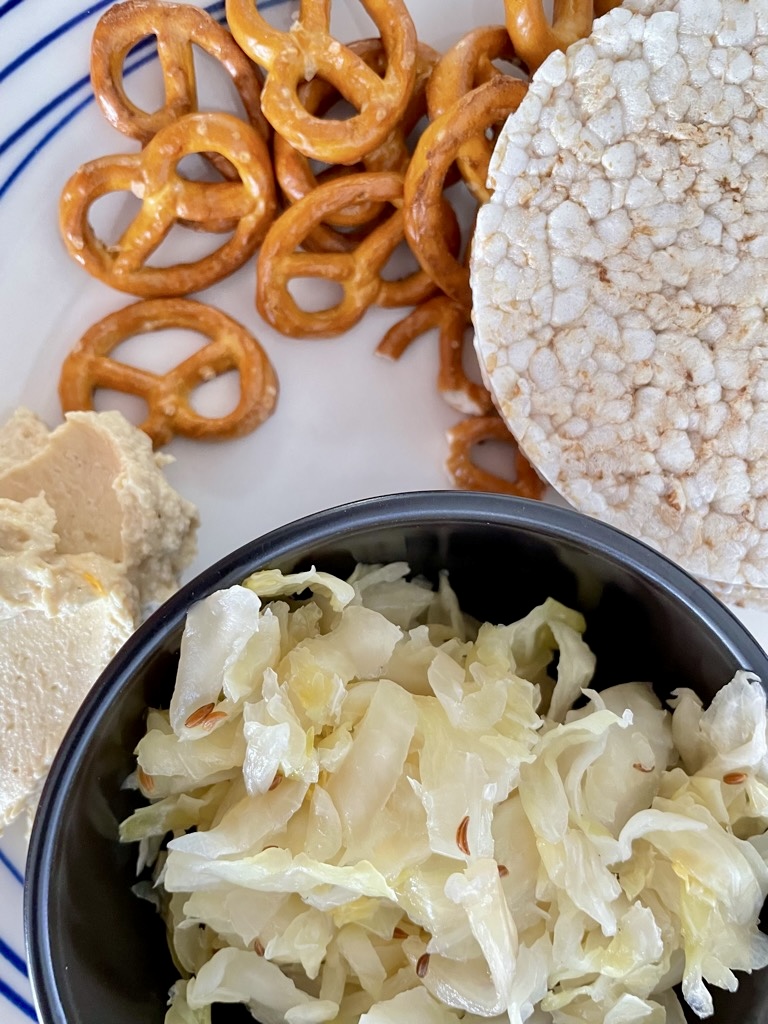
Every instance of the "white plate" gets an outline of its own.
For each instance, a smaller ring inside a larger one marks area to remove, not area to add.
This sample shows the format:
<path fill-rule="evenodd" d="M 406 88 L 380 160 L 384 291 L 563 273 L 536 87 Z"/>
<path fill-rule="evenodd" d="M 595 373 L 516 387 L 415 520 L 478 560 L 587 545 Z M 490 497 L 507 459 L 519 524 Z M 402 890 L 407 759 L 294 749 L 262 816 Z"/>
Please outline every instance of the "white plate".
<path fill-rule="evenodd" d="M 276 414 L 252 436 L 217 446 L 176 440 L 169 449 L 178 461 L 167 470 L 172 483 L 201 508 L 199 552 L 189 576 L 242 543 L 278 525 L 321 508 L 377 494 L 448 486 L 443 470 L 445 430 L 460 417 L 439 400 L 434 384 L 438 358 L 434 336 L 420 340 L 398 364 L 375 359 L 372 352 L 385 330 L 398 319 L 398 311 L 373 311 L 348 335 L 334 340 L 294 341 L 280 336 L 260 322 L 253 305 L 253 264 L 199 296 L 241 320 L 260 338 L 280 377 L 281 394 Z M 0 0 L 0 420 L 24 403 L 55 425 L 61 417 L 56 392 L 60 362 L 84 330 L 98 318 L 134 300 L 93 280 L 68 258 L 57 232 L 57 199 L 65 181 L 81 162 L 107 153 L 131 151 L 135 146 L 108 126 L 94 104 L 88 79 L 89 38 L 97 18 L 110 2 Z M 17 826 L 0 839 L 0 1022 L 18 1024 L 35 1019 L 23 956 L 21 883 L 26 841 Z M 497 23 L 502 17 L 501 0 L 458 0 L 446 18 L 435 0 L 409 0 L 420 38 L 443 50 L 472 25 Z M 147 47 L 127 60 L 129 89 L 138 99 L 159 95 L 156 61 Z M 375 32 L 356 0 L 335 0 L 334 25 L 342 39 L 361 38 Z M 228 92 L 205 61 L 201 68 L 203 106 L 211 106 Z M 272 22 L 285 27 L 297 5 L 289 0 L 261 4 Z M 132 344 L 132 356 L 158 366 L 176 360 L 151 352 L 156 343 L 143 339 Z M 768 643 L 768 615 L 740 613 L 762 643 Z M 232 397 L 225 382 L 210 387 L 208 412 Z M 101 224 L 124 213 L 121 204 L 105 205 Z M 171 353 L 188 350 L 190 339 L 171 338 Z M 224 3 L 208 5 L 215 17 L 223 18 Z M 137 410 L 119 404 L 133 419 Z"/>

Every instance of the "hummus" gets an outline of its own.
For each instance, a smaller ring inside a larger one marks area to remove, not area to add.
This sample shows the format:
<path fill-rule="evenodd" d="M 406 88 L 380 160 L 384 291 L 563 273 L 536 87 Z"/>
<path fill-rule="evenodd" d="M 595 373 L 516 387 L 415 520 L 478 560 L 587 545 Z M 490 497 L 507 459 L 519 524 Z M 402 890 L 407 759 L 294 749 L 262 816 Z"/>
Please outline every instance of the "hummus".
<path fill-rule="evenodd" d="M 168 597 L 178 585 L 179 575 L 194 555 L 197 512 L 170 487 L 161 470 L 168 458 L 153 454 L 149 439 L 117 413 L 73 413 L 53 432 L 28 410 L 18 410 L 0 430 L 0 734 L 0 831 L 24 810 L 31 811 L 59 743 L 93 682 L 138 624 L 144 609 Z"/>
<path fill-rule="evenodd" d="M 168 456 L 154 453 L 149 438 L 117 412 L 69 412 L 64 423 L 40 440 L 39 431 L 31 426 L 31 412 L 17 412 L 0 435 L 0 450 L 7 439 L 9 451 L 23 452 L 23 459 L 11 465 L 0 463 L 0 497 L 22 501 L 43 492 L 56 517 L 59 553 L 97 553 L 122 567 L 129 582 L 134 586 L 139 608 L 163 601 L 178 587 L 178 575 L 194 556 L 197 515 L 195 507 L 172 490 L 160 469 L 170 461 Z"/>

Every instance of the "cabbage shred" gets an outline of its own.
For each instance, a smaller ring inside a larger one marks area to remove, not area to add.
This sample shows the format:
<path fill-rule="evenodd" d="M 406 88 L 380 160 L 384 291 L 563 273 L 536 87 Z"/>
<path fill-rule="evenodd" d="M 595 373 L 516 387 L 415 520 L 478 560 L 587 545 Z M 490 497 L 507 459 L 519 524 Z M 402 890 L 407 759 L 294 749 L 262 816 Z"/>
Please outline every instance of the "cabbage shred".
<path fill-rule="evenodd" d="M 713 1012 L 708 986 L 736 989 L 735 973 L 768 965 L 768 941 L 756 924 L 768 887 L 768 727 L 765 695 L 757 677 L 739 671 L 706 710 L 694 692 L 681 688 L 665 710 L 647 682 L 622 683 L 596 693 L 590 687 L 596 660 L 584 641 L 584 617 L 550 598 L 513 625 L 479 624 L 464 616 L 445 576 L 436 590 L 398 563 L 357 567 L 348 582 L 315 570 L 295 575 L 266 570 L 197 604 L 189 613 L 170 710 L 151 710 L 132 779 L 150 800 L 121 825 L 121 840 L 139 843 L 139 869 L 150 866 L 181 979 L 171 992 L 166 1024 L 209 1024 L 212 1003 L 245 1003 L 261 1024 L 374 1024 L 478 1022 L 580 1024 L 680 1024 L 684 1019 L 673 985 L 701 1018 Z"/>

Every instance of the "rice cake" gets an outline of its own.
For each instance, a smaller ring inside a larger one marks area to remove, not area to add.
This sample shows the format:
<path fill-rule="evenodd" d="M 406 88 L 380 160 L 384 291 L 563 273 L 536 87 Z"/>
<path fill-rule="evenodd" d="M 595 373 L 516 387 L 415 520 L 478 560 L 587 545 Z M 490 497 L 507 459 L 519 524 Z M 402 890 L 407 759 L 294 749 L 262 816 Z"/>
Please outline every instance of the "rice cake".
<path fill-rule="evenodd" d="M 768 285 L 768 1 L 698 0 L 654 3 L 632 0 L 596 22 L 591 37 L 551 56 L 534 76 L 527 96 L 502 130 L 491 165 L 492 200 L 479 213 L 471 264 L 477 349 L 496 402 L 525 454 L 539 472 L 572 505 L 650 543 L 698 576 L 733 588 L 768 587 L 768 333 L 765 313 Z"/>

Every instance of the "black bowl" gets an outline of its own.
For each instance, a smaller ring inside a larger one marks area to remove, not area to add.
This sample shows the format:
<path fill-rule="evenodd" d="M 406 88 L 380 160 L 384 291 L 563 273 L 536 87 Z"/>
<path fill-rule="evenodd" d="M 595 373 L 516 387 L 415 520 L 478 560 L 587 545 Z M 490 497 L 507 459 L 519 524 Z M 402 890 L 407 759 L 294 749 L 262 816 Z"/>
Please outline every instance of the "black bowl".
<path fill-rule="evenodd" d="M 168 989 L 174 978 L 162 923 L 149 904 L 132 895 L 136 849 L 118 843 L 118 823 L 134 808 L 136 796 L 120 788 L 133 766 L 131 753 L 143 732 L 146 706 L 168 705 L 185 614 L 192 604 L 217 589 L 237 583 L 256 569 L 272 566 L 286 570 L 314 565 L 345 576 L 357 562 L 408 561 L 414 570 L 434 578 L 445 567 L 465 609 L 482 620 L 511 622 L 550 595 L 585 612 L 588 624 L 587 640 L 597 655 L 597 686 L 639 679 L 651 679 L 662 697 L 677 686 L 689 686 L 707 700 L 742 667 L 768 681 L 768 658 L 736 618 L 690 576 L 645 545 L 597 521 L 557 507 L 505 497 L 445 491 L 407 494 L 369 500 L 313 515 L 257 539 L 205 571 L 157 611 L 126 644 L 95 684 L 61 746 L 43 793 L 32 836 L 26 874 L 25 919 L 32 986 L 43 1024 L 154 1024 L 163 1020 Z M 768 1019 L 768 971 L 741 978 L 738 994 L 721 997 L 714 1021 L 753 1024 Z M 251 1020 L 243 1008 L 225 1007 L 214 1012 L 215 1021 Z"/>

